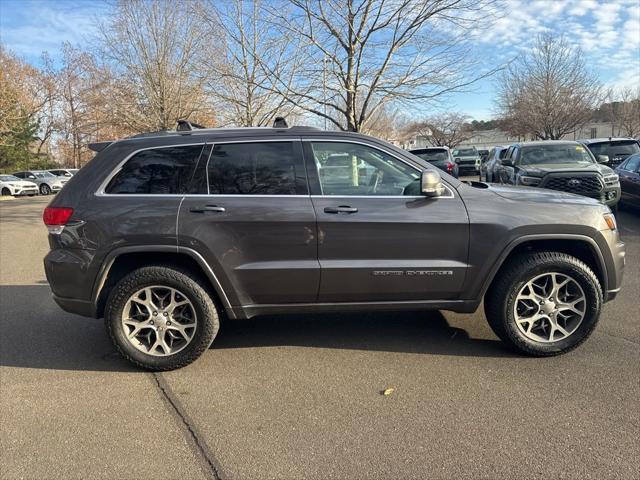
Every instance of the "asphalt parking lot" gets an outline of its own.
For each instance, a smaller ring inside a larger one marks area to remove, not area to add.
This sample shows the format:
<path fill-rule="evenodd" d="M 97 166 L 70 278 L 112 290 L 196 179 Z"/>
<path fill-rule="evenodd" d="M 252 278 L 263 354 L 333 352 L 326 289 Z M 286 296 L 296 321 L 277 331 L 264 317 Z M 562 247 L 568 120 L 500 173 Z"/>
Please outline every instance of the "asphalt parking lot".
<path fill-rule="evenodd" d="M 39 217 L 49 198 L 24 198 L 0 202 L 0 479 L 98 478 L 118 479 L 421 478 L 611 478 L 628 479 L 640 477 L 640 316 L 637 309 L 640 292 L 640 215 L 623 211 L 618 220 L 627 249 L 627 268 L 623 290 L 616 301 L 606 305 L 598 330 L 584 346 L 562 357 L 543 359 L 520 358 L 505 350 L 486 325 L 482 311 L 467 316 L 449 313 L 372 314 L 263 318 L 223 326 L 214 346 L 195 364 L 173 373 L 151 374 L 135 370 L 118 357 L 107 338 L 102 322 L 67 314 L 53 304 L 41 263 L 47 249 L 46 231 Z M 389 397 L 380 394 L 387 386 L 396 389 Z"/>

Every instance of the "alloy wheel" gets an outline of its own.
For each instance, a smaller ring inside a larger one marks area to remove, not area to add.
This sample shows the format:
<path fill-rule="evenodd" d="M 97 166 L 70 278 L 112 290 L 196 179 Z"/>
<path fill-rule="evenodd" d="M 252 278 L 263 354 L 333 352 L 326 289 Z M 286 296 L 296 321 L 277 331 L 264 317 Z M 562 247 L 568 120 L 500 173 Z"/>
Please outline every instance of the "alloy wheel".
<path fill-rule="evenodd" d="M 539 275 L 525 283 L 518 293 L 514 306 L 514 317 L 518 328 L 525 337 L 537 342 L 548 343 L 566 339 L 576 331 L 584 319 L 587 306 L 586 296 L 581 286 L 570 276 L 556 272 L 551 272 Z"/>
<path fill-rule="evenodd" d="M 124 306 L 121 319 L 122 326 L 127 340 L 137 349 L 147 354 L 155 356 L 166 356 L 175 354 L 184 349 L 193 339 L 197 326 L 197 319 L 194 307 L 190 300 L 180 291 L 172 287 L 157 285 L 143 288 L 131 295 Z"/>

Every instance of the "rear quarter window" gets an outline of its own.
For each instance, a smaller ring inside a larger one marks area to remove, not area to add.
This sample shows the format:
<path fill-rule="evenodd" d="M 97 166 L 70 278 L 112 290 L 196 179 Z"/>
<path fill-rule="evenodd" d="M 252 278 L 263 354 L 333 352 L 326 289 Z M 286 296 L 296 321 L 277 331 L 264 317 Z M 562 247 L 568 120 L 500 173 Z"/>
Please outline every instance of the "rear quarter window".
<path fill-rule="evenodd" d="M 188 146 L 164 147 L 144 150 L 131 157 L 109 183 L 105 189 L 105 193 L 110 194 L 181 194 L 190 193 L 189 188 L 198 159 L 203 149 L 203 145 L 192 145 Z"/>

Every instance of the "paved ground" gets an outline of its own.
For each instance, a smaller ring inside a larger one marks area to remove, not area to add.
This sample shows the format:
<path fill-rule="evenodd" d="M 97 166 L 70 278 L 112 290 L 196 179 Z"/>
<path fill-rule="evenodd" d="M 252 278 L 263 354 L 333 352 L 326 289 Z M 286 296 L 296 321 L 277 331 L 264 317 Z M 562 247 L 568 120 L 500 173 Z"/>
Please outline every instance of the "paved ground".
<path fill-rule="evenodd" d="M 640 291 L 640 216 L 622 211 L 619 221 L 628 249 L 626 281 L 618 301 L 607 305 L 597 331 L 585 345 L 567 356 L 549 359 L 520 358 L 505 351 L 486 325 L 483 314 L 388 314 L 265 318 L 224 327 L 213 347 L 198 363 L 176 372 L 158 375 L 135 371 L 115 354 L 100 322 L 63 313 L 51 300 L 40 261 L 47 250 L 46 231 L 39 220 L 46 199 L 19 199 L 0 202 L 0 479 L 96 478 L 120 479 L 266 478 L 640 478 L 640 408 L 640 317 L 637 310 Z M 390 385 L 396 391 L 385 397 L 379 392 Z"/>

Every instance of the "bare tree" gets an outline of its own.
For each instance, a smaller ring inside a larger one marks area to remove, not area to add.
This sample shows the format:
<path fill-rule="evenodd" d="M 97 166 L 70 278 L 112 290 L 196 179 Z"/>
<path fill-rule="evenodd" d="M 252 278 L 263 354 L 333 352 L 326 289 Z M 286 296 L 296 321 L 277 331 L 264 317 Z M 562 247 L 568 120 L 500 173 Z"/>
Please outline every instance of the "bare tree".
<path fill-rule="evenodd" d="M 618 127 L 618 135 L 622 135 L 634 138 L 640 138 L 640 87 L 634 89 L 629 87 L 609 93 L 612 100 L 609 105 L 612 124 Z"/>
<path fill-rule="evenodd" d="M 272 77 L 260 67 L 260 63 L 267 63 L 278 72 L 277 78 L 285 78 L 283 72 L 286 68 L 289 83 L 293 77 L 295 60 L 287 56 L 288 50 L 287 39 L 273 34 L 271 26 L 264 18 L 260 1 L 230 0 L 219 2 L 215 0 L 207 0 L 197 5 L 196 13 L 204 19 L 211 31 L 211 37 L 215 42 L 212 49 L 217 54 L 207 56 L 205 60 L 211 74 L 207 75 L 207 85 L 223 125 L 250 126 L 262 126 L 270 124 L 277 115 L 292 117 L 296 108 L 274 90 Z"/>
<path fill-rule="evenodd" d="M 452 112 L 432 116 L 424 120 L 412 123 L 407 127 L 407 131 L 412 133 L 415 136 L 426 138 L 429 143 L 434 146 L 446 146 L 453 148 L 474 136 L 474 133 L 470 126 L 469 121 L 470 117 L 461 113 Z"/>
<path fill-rule="evenodd" d="M 213 114 L 204 93 L 205 76 L 201 74 L 202 56 L 207 54 L 206 47 L 211 44 L 200 17 L 194 14 L 190 7 L 192 0 L 177 2 L 169 0 L 156 0 L 152 2 L 141 0 L 119 0 L 113 16 L 99 27 L 102 57 L 108 62 L 124 91 L 125 95 L 118 95 L 113 99 L 117 106 L 121 119 L 136 131 L 143 131 L 173 128 L 178 118 L 211 123 Z"/>
<path fill-rule="evenodd" d="M 581 127 L 591 119 L 593 110 L 601 101 L 601 86 L 596 76 L 588 70 L 581 50 L 572 46 L 566 38 L 554 36 L 550 34 L 542 34 L 538 38 L 534 47 L 530 52 L 516 59 L 503 73 L 498 85 L 498 105 L 511 133 L 518 134 L 525 132 L 541 139 L 559 139 Z"/>
<path fill-rule="evenodd" d="M 275 83 L 272 89 L 300 108 L 326 119 L 336 128 L 360 132 L 369 117 L 384 105 L 401 102 L 430 102 L 448 93 L 463 89 L 493 72 L 483 70 L 470 54 L 470 42 L 464 40 L 482 14 L 488 17 L 492 1 L 486 0 L 288 0 L 294 10 L 282 13 L 281 2 L 268 8 L 268 15 L 276 25 L 280 35 L 289 42 L 288 57 L 300 60 L 306 67 L 295 73 L 293 83 L 287 70 L 277 69 L 266 61 L 263 66 Z"/>

